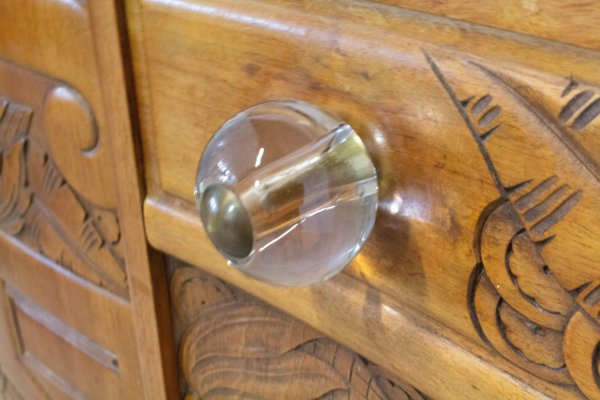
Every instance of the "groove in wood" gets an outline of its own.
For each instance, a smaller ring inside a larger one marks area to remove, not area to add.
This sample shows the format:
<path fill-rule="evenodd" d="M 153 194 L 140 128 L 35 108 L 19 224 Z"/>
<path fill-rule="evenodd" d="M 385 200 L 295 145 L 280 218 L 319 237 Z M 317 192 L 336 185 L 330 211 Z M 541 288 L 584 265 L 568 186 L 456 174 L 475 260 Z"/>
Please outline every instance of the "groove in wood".
<path fill-rule="evenodd" d="M 117 356 L 112 352 L 105 348 L 75 329 L 69 326 L 62 321 L 51 314 L 12 285 L 6 284 L 5 289 L 14 307 L 55 335 L 87 356 L 95 362 L 104 367 L 117 373 L 119 372 L 119 364 Z M 23 351 L 26 349 L 26 343 L 23 343 L 23 338 L 18 338 Z M 18 327 L 18 321 L 15 321 L 16 326 Z"/>
<path fill-rule="evenodd" d="M 483 340 L 512 362 L 542 378 L 559 384 L 576 386 L 587 398 L 600 399 L 600 381 L 598 357 L 600 342 L 600 319 L 596 307 L 600 297 L 586 288 L 598 288 L 600 280 L 594 261 L 600 261 L 597 246 L 582 251 L 586 254 L 559 251 L 565 239 L 576 239 L 577 229 L 589 224 L 588 216 L 598 214 L 587 198 L 599 186 L 595 161 L 580 151 L 572 136 L 561 127 L 573 117 L 572 129 L 583 129 L 591 123 L 597 114 L 592 90 L 584 89 L 570 98 L 554 121 L 548 117 L 549 113 L 532 100 L 537 94 L 530 88 L 514 85 L 511 77 L 480 64 L 471 63 L 471 72 L 487 78 L 490 90 L 483 98 L 494 98 L 496 102 L 506 101 L 501 108 L 510 115 L 504 118 L 499 111 L 493 113 L 500 126 L 490 140 L 483 141 L 474 121 L 484 119 L 494 108 L 481 117 L 456 100 L 461 90 L 430 55 L 426 54 L 433 72 L 465 121 L 498 188 L 500 198 L 484 210 L 477 225 L 474 242 L 477 257 L 467 291 L 467 304 L 473 325 Z M 501 158 L 500 149 L 523 146 L 522 135 L 534 135 L 524 126 L 503 124 L 502 119 L 517 117 L 542 121 L 542 140 L 556 140 L 567 153 L 554 161 L 561 167 L 550 176 L 540 177 L 535 168 L 537 161 L 533 152 L 524 156 L 531 157 L 531 169 L 517 169 Z M 560 178 L 563 173 L 572 176 L 573 169 L 587 171 L 589 185 L 583 187 Z M 560 96 L 566 97 L 578 84 L 571 80 Z M 506 190 L 515 181 L 521 181 L 517 190 Z M 584 226 L 572 221 L 585 219 Z M 585 234 L 596 235 L 595 230 L 588 230 Z M 570 256 L 567 264 L 564 256 L 567 252 Z"/>
<path fill-rule="evenodd" d="M 20 393 L 13 384 L 3 372 L 4 371 L 0 370 L 0 400 L 24 400 L 23 396 Z"/>
<path fill-rule="evenodd" d="M 47 149 L 47 143 L 64 139 L 64 132 L 72 130 L 81 135 L 83 159 L 93 159 L 95 148 L 98 144 L 96 122 L 89 106 L 82 96 L 66 85 L 21 69 L 19 74 L 41 81 L 44 92 L 39 93 L 44 100 L 39 110 L 17 102 L 0 93 L 0 230 L 24 243 L 33 251 L 41 254 L 55 263 L 81 277 L 124 298 L 128 298 L 127 279 L 123 257 L 120 247 L 120 227 L 116 210 L 98 205 L 87 199 L 88 193 L 78 193 L 66 179 L 54 160 L 53 155 L 60 151 L 53 144 Z M 0 61 L 0 69 L 14 70 L 19 67 Z M 69 161 L 75 169 L 80 156 L 73 156 Z"/>

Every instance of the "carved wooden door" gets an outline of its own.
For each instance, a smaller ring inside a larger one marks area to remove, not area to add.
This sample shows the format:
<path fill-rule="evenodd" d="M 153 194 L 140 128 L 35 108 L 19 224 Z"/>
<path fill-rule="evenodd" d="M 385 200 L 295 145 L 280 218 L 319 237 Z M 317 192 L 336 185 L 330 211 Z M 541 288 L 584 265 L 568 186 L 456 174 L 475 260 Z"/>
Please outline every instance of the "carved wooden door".
<path fill-rule="evenodd" d="M 0 2 L 0 363 L 5 396 L 32 399 L 119 399 L 151 398 L 164 398 L 166 387 L 162 379 L 152 294 L 140 216 L 135 207 L 139 195 L 118 37 L 116 8 L 113 2 L 83 2 L 71 0 L 17 0 Z M 140 362 L 145 356 L 154 357 L 152 362 Z"/>

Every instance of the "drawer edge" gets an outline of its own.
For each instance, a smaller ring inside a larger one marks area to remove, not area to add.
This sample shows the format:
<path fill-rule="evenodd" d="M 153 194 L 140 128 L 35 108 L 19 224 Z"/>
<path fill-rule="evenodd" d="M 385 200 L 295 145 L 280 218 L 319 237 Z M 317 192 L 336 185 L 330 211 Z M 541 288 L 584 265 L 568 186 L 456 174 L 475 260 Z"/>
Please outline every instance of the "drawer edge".
<path fill-rule="evenodd" d="M 550 399 L 547 395 L 511 374 L 512 365 L 505 365 L 507 370 L 500 368 L 504 360 L 482 348 L 471 349 L 464 339 L 435 321 L 402 305 L 384 293 L 379 292 L 353 277 L 342 273 L 326 282 L 310 286 L 293 288 L 277 287 L 254 280 L 225 265 L 225 261 L 211 245 L 193 208 L 185 201 L 162 194 L 154 197 L 147 197 L 144 203 L 144 220 L 148 241 L 155 248 L 178 258 L 218 277 L 267 302 L 340 342 L 376 363 L 398 375 L 426 394 L 435 394 L 437 399 Z M 565 399 L 576 398 L 576 394 L 567 388 L 552 385 L 552 393 Z M 540 386 L 548 391 L 548 382 L 538 381 Z M 534 383 L 536 378 L 528 376 Z"/>

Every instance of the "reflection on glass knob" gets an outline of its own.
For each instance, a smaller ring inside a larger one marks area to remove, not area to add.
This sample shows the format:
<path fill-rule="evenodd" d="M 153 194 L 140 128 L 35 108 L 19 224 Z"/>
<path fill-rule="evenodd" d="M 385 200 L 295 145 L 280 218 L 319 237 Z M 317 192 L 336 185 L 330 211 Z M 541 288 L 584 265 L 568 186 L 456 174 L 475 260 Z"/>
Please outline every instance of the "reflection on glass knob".
<path fill-rule="evenodd" d="M 375 221 L 378 189 L 376 170 L 362 141 L 350 126 L 310 104 L 299 101 L 272 101 L 257 105 L 239 114 L 223 125 L 210 141 L 203 154 L 199 165 L 195 190 L 197 206 L 207 234 L 220 252 L 235 266 L 249 275 L 268 282 L 281 285 L 304 285 L 327 279 L 344 268 L 356 255 L 366 240 Z"/>

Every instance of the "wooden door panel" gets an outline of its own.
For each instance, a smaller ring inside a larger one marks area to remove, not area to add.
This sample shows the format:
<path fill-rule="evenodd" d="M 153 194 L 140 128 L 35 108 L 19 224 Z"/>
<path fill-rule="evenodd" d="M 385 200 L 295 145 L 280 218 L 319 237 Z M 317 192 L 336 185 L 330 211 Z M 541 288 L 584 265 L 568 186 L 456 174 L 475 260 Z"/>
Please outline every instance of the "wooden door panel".
<path fill-rule="evenodd" d="M 4 327 L 13 331 L 13 342 L 3 343 L 4 357 L 2 365 L 8 375 L 22 364 L 37 378 L 49 397 L 54 398 L 57 388 L 70 398 L 129 398 L 140 393 L 141 387 L 131 309 L 127 304 L 128 292 L 123 260 L 119 253 L 119 228 L 116 211 L 95 205 L 74 189 L 56 164 L 53 155 L 67 156 L 50 143 L 60 138 L 63 131 L 74 130 L 83 135 L 95 135 L 94 115 L 81 95 L 65 84 L 1 61 L 0 66 L 1 109 L 0 132 L 2 146 L 1 239 L 3 259 L 0 265 L 0 276 L 3 281 L 7 312 Z M 6 357 L 14 351 L 17 357 Z M 57 146 L 61 150 L 69 150 L 64 146 Z"/>
<path fill-rule="evenodd" d="M 35 0 L 17 1 L 11 0 L 0 3 L 0 57 L 17 65 L 37 72 L 46 77 L 63 82 L 75 90 L 85 99 L 93 113 L 97 131 L 83 130 L 63 130 L 62 134 L 52 135 L 61 157 L 57 155 L 55 161 L 69 177 L 70 184 L 90 200 L 103 207 L 113 208 L 117 206 L 117 187 L 114 173 L 110 173 L 112 158 L 108 142 L 111 135 L 107 130 L 111 123 L 107 119 L 110 115 L 103 101 L 102 73 L 100 69 L 100 52 L 96 49 L 102 46 L 96 39 L 103 33 L 94 27 L 94 17 L 89 7 L 81 2 L 72 0 Z M 119 68 L 121 60 L 114 60 L 115 68 Z M 85 150 L 95 150 L 86 157 Z M 15 81 L 14 85 L 23 85 L 21 81 Z M 74 159 L 78 164 L 68 162 Z"/>
<path fill-rule="evenodd" d="M 24 398 L 22 394 L 19 391 L 7 377 L 0 371 L 0 394 L 3 400 L 23 400 Z"/>
<path fill-rule="evenodd" d="M 89 159 L 94 157 L 99 135 L 96 115 L 82 94 L 67 84 L 16 66 L 10 62 L 0 60 L 0 79 L 3 97 L 0 102 L 4 167 L 3 179 L 7 184 L 4 190 L 3 230 L 71 272 L 123 298 L 129 298 L 124 262 L 120 243 L 120 230 L 116 206 L 108 207 L 92 194 L 70 182 L 79 179 L 79 171 L 87 171 Z M 112 165 L 107 162 L 103 167 L 108 168 Z"/>
<path fill-rule="evenodd" d="M 84 2 L 69 0 L 21 0 L 0 2 L 0 255 L 0 280 L 2 284 L 2 323 L 0 327 L 0 364 L 3 374 L 25 398 L 119 399 L 162 398 L 173 392 L 162 366 L 162 353 L 170 355 L 171 347 L 161 349 L 155 305 L 161 291 L 154 285 L 141 224 L 138 177 L 125 87 L 124 66 L 120 45 L 121 23 L 116 2 Z M 162 272 L 157 262 L 154 273 Z M 152 362 L 139 362 L 145 357 Z"/>
<path fill-rule="evenodd" d="M 4 259 L 0 268 L 0 275 L 3 279 L 5 311 L 3 326 L 13 335 L 10 341 L 2 341 L 2 365 L 8 371 L 23 363 L 31 374 L 51 393 L 58 388 L 73 398 L 129 398 L 139 396 L 141 382 L 137 357 L 131 309 L 123 300 L 96 288 L 80 278 L 65 272 L 58 266 L 28 249 L 3 237 L 0 241 L 4 250 Z"/>
<path fill-rule="evenodd" d="M 118 356 L 66 324 L 33 301 L 13 286 L 6 286 L 12 321 L 17 338 L 17 343 L 20 359 L 33 373 L 42 378 L 44 386 L 56 385 L 67 396 L 73 398 L 117 398 L 132 394 L 119 390 L 120 382 Z"/>

